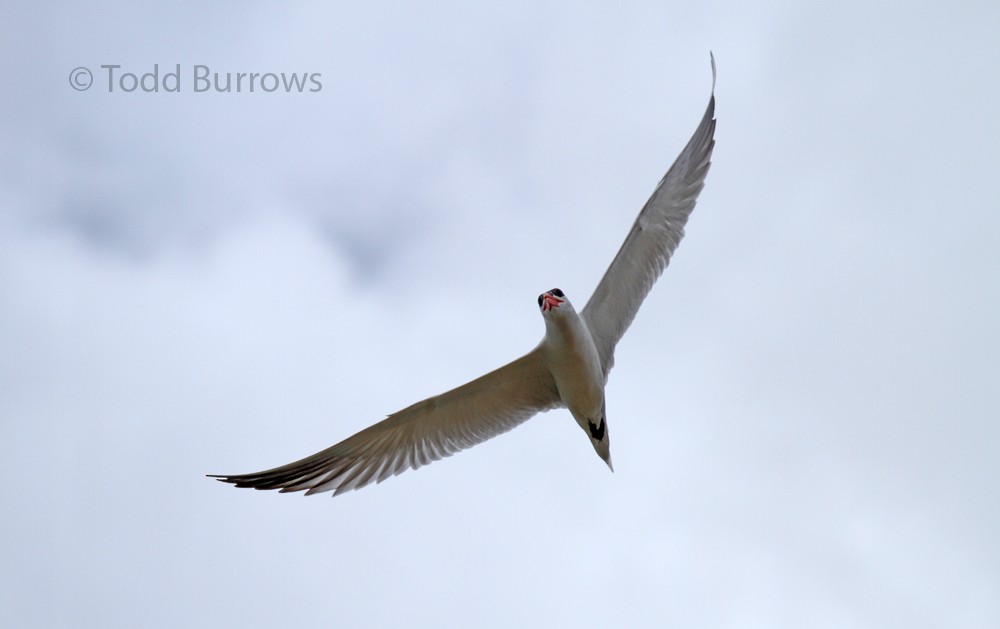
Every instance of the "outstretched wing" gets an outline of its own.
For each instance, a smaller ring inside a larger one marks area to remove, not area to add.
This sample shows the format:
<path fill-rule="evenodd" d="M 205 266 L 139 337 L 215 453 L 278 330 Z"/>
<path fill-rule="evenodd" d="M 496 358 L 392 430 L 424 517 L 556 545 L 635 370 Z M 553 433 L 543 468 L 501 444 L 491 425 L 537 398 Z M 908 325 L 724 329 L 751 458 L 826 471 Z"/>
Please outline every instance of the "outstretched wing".
<path fill-rule="evenodd" d="M 455 389 L 412 405 L 331 447 L 299 461 L 261 472 L 239 475 L 212 475 L 221 481 L 258 489 L 279 489 L 283 492 L 306 490 L 308 494 L 333 490 L 337 495 L 427 464 L 483 442 L 515 427 L 539 412 L 561 406 L 553 377 L 542 361 L 540 349 L 536 348 L 521 358 Z"/>
<path fill-rule="evenodd" d="M 715 118 L 714 111 L 715 61 L 712 57 L 713 86 L 711 98 L 702 120 L 686 146 L 658 185 L 638 216 L 632 228 L 616 256 L 582 311 L 599 353 L 606 378 L 613 365 L 615 347 L 633 320 L 642 302 L 666 267 L 684 234 L 684 227 L 703 187 L 714 145 Z"/>

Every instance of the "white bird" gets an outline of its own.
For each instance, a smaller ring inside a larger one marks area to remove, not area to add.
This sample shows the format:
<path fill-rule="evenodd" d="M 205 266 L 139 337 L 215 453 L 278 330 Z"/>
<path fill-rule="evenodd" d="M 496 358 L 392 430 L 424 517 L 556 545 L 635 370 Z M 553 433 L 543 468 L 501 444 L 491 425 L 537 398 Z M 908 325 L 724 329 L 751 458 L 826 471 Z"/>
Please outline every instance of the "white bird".
<path fill-rule="evenodd" d="M 714 145 L 715 62 L 712 56 L 713 89 L 706 111 L 694 134 L 643 207 L 624 242 L 587 304 L 579 314 L 561 289 L 555 288 L 538 295 L 537 302 L 545 324 L 545 335 L 534 349 L 512 362 L 448 392 L 420 401 L 324 450 L 293 463 L 255 473 L 236 475 L 211 475 L 221 481 L 255 489 L 278 489 L 282 492 L 306 490 L 307 495 L 331 490 L 338 495 L 422 466 L 478 444 L 518 426 L 538 413 L 565 406 L 586 434 L 597 453 L 613 471 L 605 406 L 605 385 L 614 361 L 614 350 L 652 286 L 664 270 L 684 234 L 684 228 L 704 184 Z"/>

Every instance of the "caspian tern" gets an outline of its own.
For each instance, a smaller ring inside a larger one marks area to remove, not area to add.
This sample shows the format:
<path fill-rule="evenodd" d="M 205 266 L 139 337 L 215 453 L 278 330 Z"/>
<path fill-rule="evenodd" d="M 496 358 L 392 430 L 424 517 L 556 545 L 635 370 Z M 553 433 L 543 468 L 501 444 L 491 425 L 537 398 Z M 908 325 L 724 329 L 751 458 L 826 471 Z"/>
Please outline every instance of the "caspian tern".
<path fill-rule="evenodd" d="M 561 289 L 554 288 L 539 295 L 537 301 L 545 326 L 545 335 L 534 349 L 510 363 L 457 388 L 412 405 L 322 451 L 295 462 L 261 472 L 238 475 L 211 475 L 233 485 L 286 492 L 306 490 L 306 495 L 333 490 L 335 496 L 427 464 L 483 442 L 513 428 L 540 412 L 566 407 L 587 436 L 595 450 L 612 470 L 605 405 L 605 385 L 614 361 L 614 348 L 633 320 L 640 305 L 668 263 L 684 234 L 684 228 L 704 184 L 714 146 L 715 63 L 712 57 L 712 92 L 706 111 L 695 132 L 638 215 L 626 239 L 590 299 L 579 313 Z"/>

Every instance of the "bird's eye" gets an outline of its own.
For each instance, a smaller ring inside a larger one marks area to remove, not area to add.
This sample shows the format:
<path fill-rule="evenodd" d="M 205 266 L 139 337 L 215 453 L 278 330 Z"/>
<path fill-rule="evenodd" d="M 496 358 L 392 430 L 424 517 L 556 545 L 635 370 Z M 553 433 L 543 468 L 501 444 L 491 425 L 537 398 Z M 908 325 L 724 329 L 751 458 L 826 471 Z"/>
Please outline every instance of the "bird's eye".
<path fill-rule="evenodd" d="M 539 308 L 540 306 L 541 308 L 543 301 L 543 295 L 539 295 L 537 300 Z"/>
<path fill-rule="evenodd" d="M 553 288 L 550 292 L 555 296 L 559 298 L 563 298 L 564 294 L 562 290 L 558 288 Z"/>

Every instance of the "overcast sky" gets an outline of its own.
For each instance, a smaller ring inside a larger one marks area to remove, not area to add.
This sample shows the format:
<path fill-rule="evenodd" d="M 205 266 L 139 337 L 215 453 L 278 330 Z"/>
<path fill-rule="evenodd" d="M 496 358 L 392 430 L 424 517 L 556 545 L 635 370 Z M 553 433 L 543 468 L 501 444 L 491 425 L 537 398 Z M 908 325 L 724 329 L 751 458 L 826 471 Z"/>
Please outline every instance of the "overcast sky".
<path fill-rule="evenodd" d="M 625 9 L 594 3 L 336 2 L 277 9 L 270 3 L 223 2 L 154 8 L 134 3 L 7 3 L 0 29 L 0 461 L 0 610 L 11 627 L 1000 627 L 1000 193 L 1000 2 L 731 2 L 633 3 Z M 468 452 L 337 499 L 233 489 L 203 475 L 263 470 L 317 451 L 417 400 L 463 383 L 533 348 L 544 329 L 534 298 L 557 285 L 579 304 L 589 296 L 649 193 L 692 133 L 710 96 L 709 49 L 718 61 L 716 150 L 707 183 L 678 252 L 621 343 L 606 395 L 615 473 L 609 473 L 567 411 L 553 411 Z M 316 75 L 305 91 L 195 91 L 195 72 Z M 161 80 L 179 67 L 179 92 L 123 90 L 157 63 Z"/>

